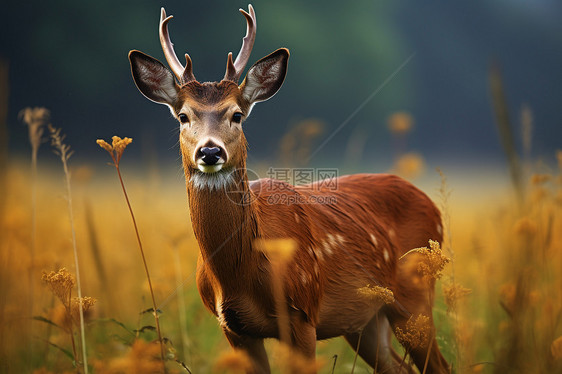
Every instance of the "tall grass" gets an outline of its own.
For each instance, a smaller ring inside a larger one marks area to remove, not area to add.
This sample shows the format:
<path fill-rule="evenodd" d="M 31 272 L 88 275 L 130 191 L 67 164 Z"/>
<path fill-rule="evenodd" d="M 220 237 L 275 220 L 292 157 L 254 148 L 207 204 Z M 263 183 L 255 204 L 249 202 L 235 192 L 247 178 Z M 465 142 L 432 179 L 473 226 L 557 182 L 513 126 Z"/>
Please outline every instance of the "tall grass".
<path fill-rule="evenodd" d="M 96 142 L 111 155 L 116 170 L 133 224 L 139 249 L 144 267 L 149 287 L 153 308 L 153 314 L 155 321 L 159 344 L 162 363 L 163 372 L 167 372 L 165 361 L 165 348 L 161 333 L 158 310 L 155 298 L 151 279 L 139 232 L 136 221 L 121 174 L 119 166 L 121 158 L 125 149 L 132 141 L 132 139 L 126 137 L 122 139 L 116 136 L 112 137 L 112 144 L 110 145 L 101 139 Z"/>
<path fill-rule="evenodd" d="M 105 144 L 114 162 L 136 234 L 130 238 L 121 234 L 129 228 L 114 208 L 124 198 L 110 188 L 105 176 L 97 176 L 94 189 L 75 192 L 90 193 L 93 205 L 75 212 L 72 244 L 67 243 L 68 213 L 72 214 L 69 169 L 64 163 L 67 201 L 61 206 L 57 199 L 40 198 L 60 195 L 60 186 L 52 181 L 52 173 L 22 174 L 22 166 L 17 159 L 7 164 L 5 214 L 0 222 L 3 234 L 0 238 L 0 279 L 5 286 L 0 291 L 0 330 L 1 344 L 0 371 L 10 373 L 29 372 L 32 365 L 36 374 L 62 373 L 72 370 L 64 352 L 69 341 L 75 338 L 76 328 L 70 325 L 62 336 L 57 333 L 64 324 L 57 316 L 57 308 L 51 308 L 52 297 L 26 287 L 37 283 L 39 276 L 32 271 L 37 268 L 58 268 L 78 259 L 76 248 L 93 244 L 89 234 L 95 234 L 98 260 L 92 252 L 94 267 L 100 258 L 106 259 L 105 269 L 82 273 L 84 285 L 100 284 L 98 277 L 103 272 L 118 298 L 114 300 L 102 283 L 99 300 L 107 318 L 74 317 L 80 324 L 82 353 L 77 348 L 72 360 L 84 364 L 79 370 L 86 372 L 88 357 L 95 373 L 112 374 L 127 371 L 138 373 L 173 371 L 166 367 L 166 357 L 175 354 L 173 343 L 182 342 L 183 352 L 194 372 L 246 370 L 249 364 L 248 357 L 240 352 L 231 352 L 215 320 L 202 306 L 193 277 L 198 246 L 193 235 L 184 235 L 189 225 L 186 210 L 177 203 L 185 200 L 185 189 L 179 184 L 160 188 L 159 194 L 149 194 L 144 181 L 134 180 L 128 187 L 148 194 L 153 204 L 140 204 L 140 215 L 156 229 L 143 232 L 143 239 L 159 245 L 157 254 L 148 262 L 118 164 L 128 142 L 118 138 L 114 144 Z M 512 185 L 518 192 L 513 196 L 502 186 L 490 186 L 486 180 L 477 179 L 478 189 L 495 198 L 471 199 L 467 185 L 476 179 L 472 176 L 443 175 L 436 200 L 441 200 L 445 238 L 441 249 L 452 261 L 444 270 L 436 288 L 434 315 L 437 331 L 427 331 L 423 316 L 415 315 L 403 331 L 397 331 L 398 338 L 412 345 L 435 336 L 444 354 L 456 373 L 562 373 L 562 301 L 559 296 L 562 282 L 562 151 L 534 167 L 531 149 L 533 128 L 528 107 L 522 119 L 528 139 L 523 141 L 524 161 L 529 164 L 528 174 L 521 172 L 519 188 L 511 170 Z M 357 358 L 357 350 L 340 339 L 317 343 L 319 359 L 315 365 L 297 358 L 281 344 L 267 342 L 275 373 L 320 368 L 319 372 L 352 373 L 370 372 L 366 364 Z M 129 264 L 128 252 L 118 249 L 139 246 L 150 293 L 158 344 L 147 343 L 138 337 L 153 337 L 154 333 L 137 321 L 140 299 L 139 275 Z M 305 157 L 321 126 L 308 123 L 298 131 L 308 131 L 310 143 L 302 145 L 294 142 L 295 132 L 287 136 L 286 150 L 300 149 L 299 158 Z M 275 295 L 284 295 L 282 280 L 291 246 L 284 243 L 280 253 L 274 269 Z M 282 297 L 276 297 L 282 341 L 289 342 L 287 306 Z M 40 310 L 45 320 L 35 321 L 31 332 L 19 328 L 30 312 L 27 308 L 30 303 Z M 48 340 L 49 354 L 29 360 L 29 341 Z M 65 294 L 64 305 L 70 312 L 83 310 L 86 305 L 80 293 L 76 301 Z M 166 319 L 158 319 L 157 291 L 166 297 Z M 372 287 L 365 290 L 365 297 L 392 297 L 387 292 Z M 515 132 L 509 129 L 511 140 L 503 140 L 519 159 L 515 145 Z M 115 302 L 123 305 L 122 320 L 115 319 Z M 400 351 L 403 369 L 409 366 L 407 349 Z M 503 113 L 508 110 L 504 97 L 495 108 Z M 34 231 L 36 250 L 29 251 L 29 240 Z M 37 148 L 41 143 L 41 132 L 35 131 L 34 136 Z M 170 237 L 183 239 L 162 240 L 162 226 Z M 80 257 L 81 266 L 92 267 L 85 257 Z M 176 372 L 190 372 L 186 366 L 178 365 Z M 294 166 L 298 161 L 288 157 L 284 161 Z M 39 193 L 30 209 L 30 196 Z M 162 206 L 162 215 L 153 210 L 153 206 Z M 338 360 L 323 361 L 321 357 L 334 357 Z M 170 294 L 175 287 L 178 293 L 177 298 Z M 170 331 L 165 338 L 160 331 Z M 95 223 L 94 216 L 104 218 Z M 400 349 L 395 338 L 394 349 Z"/>
<path fill-rule="evenodd" d="M 61 129 L 56 129 L 49 125 L 49 128 L 52 146 L 54 147 L 55 151 L 60 157 L 63 166 L 65 178 L 66 194 L 69 218 L 71 227 L 72 243 L 76 276 L 78 298 L 80 329 L 82 352 L 82 361 L 85 374 L 88 374 L 88 367 L 84 320 L 84 310 L 80 272 L 77 245 L 73 206 L 72 203 L 71 180 L 70 171 L 68 165 L 68 161 L 73 152 L 68 145 L 64 143 L 65 135 L 61 135 Z"/>

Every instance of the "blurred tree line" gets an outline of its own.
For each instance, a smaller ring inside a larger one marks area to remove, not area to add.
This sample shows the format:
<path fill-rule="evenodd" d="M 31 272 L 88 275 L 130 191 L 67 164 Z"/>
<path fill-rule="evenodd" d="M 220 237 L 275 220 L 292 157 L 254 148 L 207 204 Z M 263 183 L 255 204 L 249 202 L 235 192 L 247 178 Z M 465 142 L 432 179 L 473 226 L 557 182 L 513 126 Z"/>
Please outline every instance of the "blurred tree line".
<path fill-rule="evenodd" d="M 554 0 L 543 0 L 531 3 L 519 1 L 445 3 L 434 0 L 421 3 L 412 1 L 273 1 L 257 0 L 252 2 L 256 10 L 258 30 L 251 63 L 282 46 L 291 50 L 288 75 L 283 88 L 273 100 L 256 107 L 245 128 L 253 157 L 275 159 L 282 136 L 303 120 L 316 119 L 325 124 L 324 139 L 350 116 L 370 94 L 381 89 L 312 160 L 311 164 L 333 162 L 341 159 L 350 135 L 360 133 L 365 139 L 365 163 L 391 159 L 390 135 L 386 126 L 387 118 L 396 111 L 407 111 L 417 120 L 410 146 L 438 157 L 501 157 L 487 93 L 487 70 L 491 57 L 499 60 L 504 69 L 508 95 L 515 107 L 528 102 L 541 129 L 535 138 L 538 148 L 550 153 L 562 135 L 560 104 L 562 73 L 560 47 L 562 31 L 559 21 L 562 5 Z M 27 151 L 26 133 L 17 119 L 17 112 L 25 106 L 44 106 L 51 110 L 53 123 L 65 129 L 69 143 L 80 150 L 76 156 L 97 152 L 95 139 L 116 134 L 146 140 L 162 157 L 176 159 L 177 126 L 165 108 L 150 103 L 138 93 L 130 76 L 127 54 L 130 49 L 138 49 L 164 61 L 158 38 L 159 9 L 162 5 L 174 18 L 170 24 L 171 37 L 181 61 L 185 52 L 190 54 L 198 81 L 220 80 L 224 74 L 227 52 L 238 52 L 245 32 L 245 21 L 236 9 L 248 7 L 246 1 L 96 1 L 74 2 L 57 0 L 46 2 L 32 0 L 24 2 L 7 2 L 2 5 L 0 58 L 9 61 L 10 102 L 7 119 L 11 153 Z M 412 55 L 410 62 L 398 69 Z"/>

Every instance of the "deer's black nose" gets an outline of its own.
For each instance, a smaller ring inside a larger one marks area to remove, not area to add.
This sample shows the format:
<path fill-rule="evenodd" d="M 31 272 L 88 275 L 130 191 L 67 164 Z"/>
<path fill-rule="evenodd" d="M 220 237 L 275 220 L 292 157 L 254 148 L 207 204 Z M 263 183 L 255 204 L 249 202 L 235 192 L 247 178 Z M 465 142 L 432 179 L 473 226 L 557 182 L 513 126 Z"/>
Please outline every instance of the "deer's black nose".
<path fill-rule="evenodd" d="M 209 165 L 213 165 L 217 163 L 217 162 L 220 158 L 222 154 L 222 151 L 220 147 L 201 147 L 198 152 L 200 157 L 205 163 Z"/>

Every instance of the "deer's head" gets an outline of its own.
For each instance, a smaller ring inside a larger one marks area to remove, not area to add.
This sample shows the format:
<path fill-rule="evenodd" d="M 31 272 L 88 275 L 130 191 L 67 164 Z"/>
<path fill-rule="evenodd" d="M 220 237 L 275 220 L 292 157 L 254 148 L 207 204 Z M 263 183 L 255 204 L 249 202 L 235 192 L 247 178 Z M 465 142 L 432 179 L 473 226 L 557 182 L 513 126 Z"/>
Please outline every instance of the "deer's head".
<path fill-rule="evenodd" d="M 186 175 L 198 175 L 202 177 L 206 175 L 244 167 L 246 156 L 246 142 L 243 131 L 242 124 L 249 115 L 254 104 L 271 98 L 280 88 L 285 78 L 289 54 L 288 50 L 284 48 L 279 49 L 258 61 L 249 69 L 243 82 L 239 85 L 238 81 L 249 59 L 256 35 L 256 20 L 254 10 L 250 4 L 249 13 L 241 10 L 247 21 L 247 32 L 237 58 L 233 62 L 232 53 L 228 54 L 226 73 L 222 81 L 200 83 L 194 78 L 191 59 L 187 53 L 185 67 L 180 63 L 175 53 L 169 37 L 167 25 L 172 16 L 167 17 L 162 7 L 159 31 L 160 39 L 165 56 L 171 70 L 167 68 L 159 61 L 139 51 L 133 50 L 129 54 L 133 78 L 138 88 L 144 96 L 154 102 L 167 105 L 180 124 L 180 143 Z"/>

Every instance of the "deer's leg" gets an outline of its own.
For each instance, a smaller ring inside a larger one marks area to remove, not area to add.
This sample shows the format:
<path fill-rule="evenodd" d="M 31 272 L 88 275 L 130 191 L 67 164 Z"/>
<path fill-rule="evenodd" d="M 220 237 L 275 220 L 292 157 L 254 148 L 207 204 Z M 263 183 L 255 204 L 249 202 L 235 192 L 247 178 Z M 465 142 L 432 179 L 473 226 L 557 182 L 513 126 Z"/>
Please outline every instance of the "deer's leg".
<path fill-rule="evenodd" d="M 253 371 L 249 372 L 252 374 L 270 374 L 270 367 L 266 351 L 263 343 L 263 339 L 248 337 L 250 336 L 241 336 L 227 330 L 223 331 L 231 346 L 236 350 L 240 350 L 246 353 L 252 361 L 253 367 Z"/>
<path fill-rule="evenodd" d="M 409 318 L 417 318 L 420 314 L 429 318 L 430 339 L 426 344 L 415 347 L 405 347 L 409 352 L 417 368 L 422 373 L 427 360 L 427 366 L 426 373 L 450 373 L 449 366 L 439 350 L 435 337 L 435 328 L 433 320 L 432 308 L 434 296 L 434 281 L 427 283 L 419 269 L 419 262 L 425 260 L 418 254 L 412 253 L 399 262 L 397 273 L 397 284 L 400 286 L 396 288 L 395 297 L 402 307 L 401 309 L 398 305 L 387 305 L 383 308 L 394 331 L 399 327 L 403 332 L 408 330 L 406 326 Z"/>
<path fill-rule="evenodd" d="M 291 343 L 293 351 L 293 362 L 289 363 L 290 372 L 295 373 L 306 373 L 311 374 L 316 372 L 315 356 L 316 354 L 316 327 L 306 321 L 302 313 L 298 312 L 291 316 Z"/>
<path fill-rule="evenodd" d="M 448 364 L 440 352 L 435 336 L 435 328 L 432 315 L 432 310 L 426 300 L 425 305 L 418 305 L 418 308 L 412 307 L 408 309 L 414 318 L 420 314 L 429 317 L 430 339 L 425 345 L 421 345 L 414 347 L 405 346 L 419 371 L 423 372 L 427 359 L 427 366 L 426 373 L 451 373 Z M 390 322 L 394 330 L 398 327 L 403 331 L 407 331 L 406 325 L 410 316 L 406 316 L 403 312 L 397 310 L 391 307 L 388 316 Z"/>
<path fill-rule="evenodd" d="M 367 324 L 361 333 L 356 333 L 345 335 L 347 341 L 355 351 L 358 347 L 358 355 L 378 373 L 386 373 L 390 374 L 397 373 L 408 373 L 407 367 L 403 367 L 401 371 L 397 371 L 401 363 L 395 359 L 396 354 L 391 346 L 390 341 L 392 332 L 387 317 L 380 311 Z"/>

